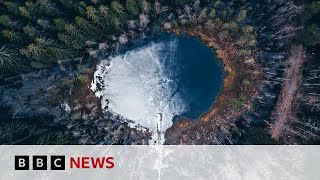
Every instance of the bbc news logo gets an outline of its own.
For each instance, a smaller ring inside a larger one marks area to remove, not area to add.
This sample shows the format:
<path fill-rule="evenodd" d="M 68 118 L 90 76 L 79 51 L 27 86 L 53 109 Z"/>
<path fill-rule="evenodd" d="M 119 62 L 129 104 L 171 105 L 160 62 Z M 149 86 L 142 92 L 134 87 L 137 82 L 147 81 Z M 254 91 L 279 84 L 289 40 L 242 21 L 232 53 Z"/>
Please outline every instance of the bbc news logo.
<path fill-rule="evenodd" d="M 31 157 L 26 155 L 23 156 L 21 155 L 17 156 L 15 156 L 15 170 L 31 170 L 30 168 L 30 164 L 32 164 L 32 170 L 65 170 L 66 168 L 66 157 L 64 156 L 53 156 L 37 155 Z M 92 157 L 70 157 L 69 160 L 69 168 L 72 169 L 98 169 L 98 168 L 102 169 L 107 168 L 105 169 L 110 169 L 114 168 L 114 161 L 113 163 L 114 158 L 112 157 L 96 157 L 98 158 Z M 48 161 L 50 158 L 50 169 L 48 166 Z"/>
<path fill-rule="evenodd" d="M 32 170 L 48 170 L 48 157 L 46 156 L 32 156 Z M 15 170 L 30 170 L 30 157 L 28 156 L 15 156 Z M 65 170 L 65 156 L 50 156 L 50 169 L 53 170 Z"/>

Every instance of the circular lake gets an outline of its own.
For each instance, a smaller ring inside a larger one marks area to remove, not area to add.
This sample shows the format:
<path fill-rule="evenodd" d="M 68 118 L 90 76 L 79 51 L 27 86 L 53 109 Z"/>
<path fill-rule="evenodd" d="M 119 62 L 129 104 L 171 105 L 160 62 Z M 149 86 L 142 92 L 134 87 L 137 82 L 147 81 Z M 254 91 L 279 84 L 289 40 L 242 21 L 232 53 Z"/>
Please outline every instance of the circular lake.
<path fill-rule="evenodd" d="M 209 111 L 221 89 L 223 77 L 223 69 L 221 64 L 217 59 L 213 49 L 209 48 L 202 42 L 199 39 L 184 35 L 180 36 L 164 34 L 155 40 L 149 40 L 121 54 L 115 55 L 101 61 L 98 65 L 94 80 L 92 84 L 92 89 L 96 91 L 96 95 L 102 98 L 102 107 L 105 111 L 109 111 L 120 115 L 126 119 L 133 121 L 132 125 L 138 125 L 147 128 L 154 133 L 153 142 L 164 141 L 164 132 L 180 119 L 185 118 L 191 119 L 198 121 L 201 115 Z"/>

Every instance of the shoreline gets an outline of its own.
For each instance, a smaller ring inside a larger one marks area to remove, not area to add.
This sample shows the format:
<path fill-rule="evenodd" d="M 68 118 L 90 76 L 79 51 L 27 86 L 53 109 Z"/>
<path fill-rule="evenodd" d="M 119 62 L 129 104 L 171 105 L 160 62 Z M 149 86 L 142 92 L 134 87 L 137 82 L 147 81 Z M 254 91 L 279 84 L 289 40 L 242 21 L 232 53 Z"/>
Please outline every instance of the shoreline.
<path fill-rule="evenodd" d="M 249 109 L 252 101 L 254 100 L 258 93 L 258 87 L 260 87 L 261 81 L 261 68 L 255 63 L 250 64 L 245 62 L 245 58 L 238 55 L 238 50 L 235 44 L 217 39 L 213 33 L 206 33 L 201 28 L 195 27 L 176 27 L 166 30 L 166 32 L 175 34 L 179 36 L 183 34 L 197 38 L 215 51 L 216 56 L 222 64 L 225 75 L 223 79 L 223 86 L 219 94 L 208 110 L 209 111 L 204 113 L 199 117 L 200 121 L 196 122 L 191 119 L 181 119 L 165 131 L 165 144 L 213 144 L 219 144 L 216 139 L 213 140 L 209 137 L 208 139 L 208 134 L 212 133 L 221 136 L 229 135 L 232 130 L 237 128 L 235 122 L 242 113 Z M 244 94 L 246 97 L 241 107 L 236 106 L 234 101 L 242 97 Z M 248 89 L 243 90 L 243 82 L 245 79 L 251 83 Z M 254 70 L 258 70 L 258 74 L 249 74 L 249 72 Z M 249 57 L 256 59 L 255 54 Z"/>
<path fill-rule="evenodd" d="M 223 79 L 223 86 L 221 91 L 217 97 L 217 98 L 213 104 L 210 111 L 204 114 L 200 117 L 200 122 L 205 122 L 209 121 L 210 117 L 214 116 L 218 111 L 219 104 L 222 103 L 223 97 L 225 93 L 225 91 L 231 89 L 237 75 L 235 72 L 235 66 L 232 66 L 231 59 L 235 58 L 234 49 L 231 49 L 232 53 L 230 58 L 230 53 L 225 53 L 222 51 L 222 47 L 217 43 L 217 40 L 211 37 L 200 31 L 189 30 L 187 30 L 176 29 L 172 32 L 178 35 L 185 33 L 191 36 L 199 38 L 200 40 L 206 44 L 209 48 L 213 48 L 216 54 L 218 60 L 222 62 L 223 67 L 223 71 L 227 74 L 226 75 Z"/>
<path fill-rule="evenodd" d="M 210 48 L 213 48 L 219 61 L 223 64 L 223 69 L 226 74 L 223 80 L 223 86 L 220 93 L 208 112 L 201 115 L 199 124 L 189 119 L 182 119 L 169 128 L 166 133 L 166 138 L 168 144 L 192 144 L 194 139 L 198 141 L 203 138 L 207 138 L 205 134 L 201 138 L 201 134 L 198 133 L 207 134 L 214 128 L 216 128 L 224 133 L 229 133 L 231 129 L 235 126 L 234 122 L 236 118 L 240 116 L 243 111 L 250 108 L 251 103 L 258 93 L 257 87 L 261 84 L 261 69 L 255 63 L 252 65 L 246 64 L 244 60 L 239 56 L 237 52 L 238 50 L 233 43 L 219 41 L 213 34 L 205 33 L 201 28 L 189 27 L 175 27 L 167 30 L 167 32 L 178 35 L 185 34 L 198 38 Z M 234 100 L 245 94 L 248 97 L 243 104 L 243 107 L 237 107 L 233 106 Z M 251 84 L 249 90 L 243 90 L 243 81 L 248 79 Z M 247 71 L 254 70 L 252 69 L 258 70 L 254 76 L 247 73 Z M 196 142 L 201 144 L 201 142 Z"/>

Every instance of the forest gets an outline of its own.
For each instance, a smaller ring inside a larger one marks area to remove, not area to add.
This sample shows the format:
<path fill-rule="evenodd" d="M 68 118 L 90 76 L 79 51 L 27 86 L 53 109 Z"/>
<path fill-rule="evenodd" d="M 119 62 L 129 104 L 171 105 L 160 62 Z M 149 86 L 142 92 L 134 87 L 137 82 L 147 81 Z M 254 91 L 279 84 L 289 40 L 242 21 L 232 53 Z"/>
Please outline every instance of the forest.
<path fill-rule="evenodd" d="M 320 120 L 320 49 L 320 0 L 263 0 L 254 2 L 246 0 L 111 0 L 0 0 L 0 86 L 14 80 L 18 76 L 24 73 L 36 72 L 70 63 L 77 68 L 76 77 L 65 77 L 60 79 L 55 87 L 50 89 L 61 105 L 64 99 L 82 96 L 74 93 L 74 89 L 81 89 L 89 84 L 92 77 L 92 60 L 117 52 L 120 47 L 130 45 L 132 40 L 153 35 L 157 28 L 168 32 L 177 27 L 189 28 L 206 32 L 226 47 L 233 47 L 243 68 L 238 73 L 242 76 L 237 83 L 241 87 L 237 95 L 229 101 L 232 108 L 240 112 L 226 126 L 222 125 L 214 133 L 213 140 L 199 142 L 199 144 L 319 144 Z M 108 129 L 100 131 L 99 126 L 92 122 L 84 125 L 74 120 L 85 119 L 83 110 L 74 112 L 65 119 L 72 124 L 77 124 L 74 133 L 64 126 L 69 123 L 54 123 L 52 115 L 47 115 L 43 118 L 37 114 L 16 119 L 14 111 L 0 105 L 0 113 L 4 114 L 0 120 L 0 143 L 5 144 L 70 144 L 74 143 L 93 144 L 145 144 L 142 140 L 146 135 L 119 124 L 116 120 L 108 119 Z M 289 76 L 292 62 L 294 66 L 297 47 L 301 47 L 300 51 L 304 57 L 301 61 L 301 76 Z M 296 77 L 296 88 L 292 88 L 290 81 L 286 87 L 294 90 L 291 97 L 285 96 L 287 76 Z M 100 141 L 105 132 L 110 140 Z M 263 74 L 259 80 L 256 73 L 261 70 Z M 95 131 L 99 131 L 98 135 L 89 138 Z M 288 102 L 290 100 L 290 107 L 282 106 Z M 254 87 L 256 81 L 260 83 L 258 87 Z M 289 111 L 281 117 L 282 111 Z M 257 97 L 251 95 L 257 91 Z M 176 145 L 177 141 L 168 142 Z M 89 107 L 85 111 L 90 111 Z"/>
<path fill-rule="evenodd" d="M 129 37 L 127 31 L 144 31 L 150 23 L 157 21 L 158 14 L 180 8 L 187 12 L 188 17 L 182 17 L 182 23 L 192 22 L 205 24 L 211 30 L 219 30 L 221 37 L 237 36 L 239 46 L 254 46 L 256 42 L 253 27 L 249 26 L 242 27 L 247 14 L 247 10 L 243 9 L 237 12 L 232 9 L 234 5 L 241 6 L 246 1 L 237 1 L 225 3 L 218 1 L 214 2 L 214 7 L 205 8 L 193 15 L 192 8 L 186 5 L 193 1 L 188 0 L 174 1 L 158 1 L 136 0 L 119 1 L 93 0 L 82 1 L 68 0 L 51 1 L 49 0 L 37 0 L 21 1 L 18 0 L 14 1 L 0 1 L 1 12 L 0 21 L 1 34 L 0 53 L 0 68 L 4 71 L 22 71 L 34 69 L 40 69 L 51 66 L 61 61 L 81 56 L 86 52 L 86 47 L 109 40 L 111 35 L 118 38 L 119 43 L 126 43 Z M 194 5 L 200 10 L 200 1 L 196 1 Z M 168 13 L 169 16 L 173 17 L 173 14 Z M 220 12 L 219 9 L 225 9 Z"/>

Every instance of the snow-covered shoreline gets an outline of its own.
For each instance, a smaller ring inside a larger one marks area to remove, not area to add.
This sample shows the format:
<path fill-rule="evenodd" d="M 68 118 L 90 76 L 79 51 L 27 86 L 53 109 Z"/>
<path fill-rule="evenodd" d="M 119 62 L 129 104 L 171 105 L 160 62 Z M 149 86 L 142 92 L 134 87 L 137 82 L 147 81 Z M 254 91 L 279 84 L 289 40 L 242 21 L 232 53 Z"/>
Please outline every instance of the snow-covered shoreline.
<path fill-rule="evenodd" d="M 139 125 L 148 129 L 154 134 L 149 144 L 164 144 L 164 131 L 173 125 L 172 119 L 186 110 L 182 99 L 179 94 L 173 94 L 178 85 L 173 80 L 175 74 L 167 72 L 165 63 L 172 63 L 168 66 L 174 66 L 175 62 L 172 59 L 177 47 L 177 40 L 172 40 L 168 42 L 151 43 L 135 50 L 129 51 L 125 54 L 114 56 L 100 62 L 95 73 L 91 88 L 96 94 L 96 96 L 101 98 L 101 104 L 104 111 L 110 111 L 120 115 L 127 119 L 134 121 L 134 123 L 128 123 L 133 127 Z M 158 113 L 163 117 L 159 121 Z M 170 52 L 163 52 L 169 48 Z"/>

